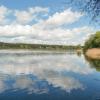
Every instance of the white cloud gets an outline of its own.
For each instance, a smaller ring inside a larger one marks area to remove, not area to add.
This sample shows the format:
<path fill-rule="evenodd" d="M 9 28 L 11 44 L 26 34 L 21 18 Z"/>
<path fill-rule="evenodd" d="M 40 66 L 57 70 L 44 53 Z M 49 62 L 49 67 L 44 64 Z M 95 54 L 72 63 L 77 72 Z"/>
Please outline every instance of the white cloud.
<path fill-rule="evenodd" d="M 7 8 L 6 8 L 3 6 L 1 6 L 0 9 L 0 23 L 3 19 L 4 21 L 5 16 L 7 12 Z"/>
<path fill-rule="evenodd" d="M 5 40 L 9 42 L 20 42 L 35 43 L 45 43 L 54 44 L 52 43 L 57 44 L 76 44 L 81 43 L 83 42 L 85 37 L 87 37 L 87 33 L 88 35 L 91 34 L 93 31 L 94 30 L 90 27 L 86 26 L 77 28 L 69 29 L 58 28 L 54 29 L 50 30 L 52 29 L 44 29 L 39 26 L 32 25 L 34 26 L 28 25 L 14 25 L 16 26 L 11 25 L 8 25 L 4 26 L 0 26 L 0 36 L 4 37 L 6 37 L 4 36 L 9 37 L 9 36 L 12 38 L 7 39 L 7 40 L 5 39 L 1 39 L 1 41 L 5 41 Z M 10 36 L 12 36 L 14 37 L 12 37 Z"/>
<path fill-rule="evenodd" d="M 50 10 L 48 8 L 38 7 L 33 7 L 35 8 L 31 7 L 29 8 L 29 12 L 33 14 L 33 13 L 46 12 L 46 13 Z"/>
<path fill-rule="evenodd" d="M 39 13 L 46 14 L 49 12 L 49 8 L 37 7 L 32 7 L 28 8 L 25 10 L 15 10 L 9 9 L 4 6 L 0 6 L 0 22 L 5 22 L 5 20 L 8 20 L 7 18 L 7 14 L 8 15 L 12 17 L 16 16 L 15 17 L 15 19 L 10 19 L 9 17 L 9 21 L 10 20 L 12 20 L 11 23 L 28 24 L 34 20 L 37 20 L 37 17 L 39 17 L 38 15 Z M 46 26 L 50 27 L 48 26 L 54 26 L 52 27 L 57 26 L 59 26 L 64 24 L 68 24 L 72 23 L 76 21 L 81 17 L 84 15 L 82 14 L 81 13 L 76 11 L 74 13 L 71 9 L 67 9 L 61 12 L 57 12 L 50 16 L 47 17 L 50 17 L 46 20 L 42 20 L 41 23 L 37 24 L 41 26 L 42 25 L 46 27 Z M 14 13 L 9 13 L 9 12 L 13 12 Z M 4 23 L 7 24 L 9 23 Z"/>
<path fill-rule="evenodd" d="M 19 24 L 17 23 L 22 24 L 28 24 L 34 20 L 37 20 L 37 17 L 39 13 L 47 14 L 49 11 L 49 9 L 48 8 L 40 7 L 30 7 L 25 10 L 19 10 L 15 9 L 17 10 L 10 9 L 2 5 L 1 7 L 0 5 L 0 24 L 2 25 L 3 24 L 4 25 L 9 24 L 9 22 L 10 20 L 10 24 L 11 23 L 16 24 L 16 23 Z M 15 15 L 15 19 L 13 18 Z M 11 16 L 8 18 L 6 17 Z"/>
<path fill-rule="evenodd" d="M 15 15 L 17 19 L 16 20 L 17 22 L 15 23 L 25 24 L 31 22 L 34 17 L 32 16 L 33 15 L 26 11 L 17 11 L 16 10 Z"/>
<path fill-rule="evenodd" d="M 10 10 L 4 6 L 0 6 L 0 23 L 1 25 L 6 23 L 6 22 L 9 20 L 5 17 L 9 14 Z"/>
<path fill-rule="evenodd" d="M 45 24 L 43 25 L 52 27 L 57 26 L 58 26 L 66 24 L 70 24 L 78 20 L 80 20 L 78 19 L 84 15 L 82 14 L 81 13 L 76 11 L 77 12 L 74 12 L 70 9 L 66 9 L 68 10 L 64 10 L 63 12 L 57 12 L 53 15 L 48 18 L 47 20 L 42 22 L 41 24 Z"/>
<path fill-rule="evenodd" d="M 27 24 L 32 21 L 32 20 L 37 18 L 37 14 L 40 13 L 48 13 L 49 9 L 48 8 L 36 7 L 31 8 L 33 7 L 29 8 L 26 10 L 21 10 L 23 11 L 17 10 L 15 10 L 16 22 L 17 23 L 23 24 Z"/>
<path fill-rule="evenodd" d="M 25 10 L 12 10 L 7 8 L 3 6 L 1 6 L 0 9 L 0 23 L 4 24 L 5 25 L 0 25 L 0 41 L 7 42 L 22 42 L 33 43 L 34 40 L 34 43 L 59 44 L 75 44 L 82 43 L 88 35 L 86 34 L 89 34 L 93 32 L 93 29 L 87 26 L 76 28 L 78 27 L 71 29 L 63 28 L 62 25 L 69 24 L 73 23 L 79 20 L 79 18 L 83 16 L 84 15 L 77 11 L 73 12 L 71 9 L 67 9 L 61 12 L 57 12 L 52 15 L 48 16 L 48 18 L 46 19 L 42 19 L 35 24 L 33 21 L 35 20 L 37 20 L 39 15 L 37 14 L 47 14 L 49 10 L 48 8 L 38 7 L 34 7 L 28 8 Z M 9 25 L 7 22 L 9 20 L 11 21 Z M 15 15 L 15 20 L 14 18 L 10 19 L 11 16 L 12 17 L 14 17 Z M 10 14 L 10 16 L 9 18 L 6 17 Z M 32 21 L 33 23 L 33 25 L 29 25 L 32 24 Z M 82 37 L 81 39 L 79 38 Z M 10 11 L 11 13 L 9 13 Z"/>
<path fill-rule="evenodd" d="M 16 26 L 10 25 L 6 25 L 4 26 L 0 26 L 0 36 L 13 36 L 24 35 L 28 34 L 26 35 L 31 34 L 31 28 L 32 30 L 31 26 L 27 25 L 26 26 L 22 25 L 14 25 Z"/>

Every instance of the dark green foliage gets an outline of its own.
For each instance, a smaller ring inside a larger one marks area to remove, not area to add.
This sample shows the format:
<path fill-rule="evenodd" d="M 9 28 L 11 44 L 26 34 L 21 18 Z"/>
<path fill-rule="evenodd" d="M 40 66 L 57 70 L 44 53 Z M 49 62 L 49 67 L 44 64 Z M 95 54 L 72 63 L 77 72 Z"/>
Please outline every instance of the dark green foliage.
<path fill-rule="evenodd" d="M 0 49 L 39 49 L 43 50 L 41 49 L 45 50 L 43 49 L 48 50 L 67 50 L 68 49 L 73 50 L 79 48 L 77 47 L 82 47 L 80 46 L 76 46 L 68 45 L 70 46 L 62 45 L 53 45 L 39 44 L 31 44 L 17 43 L 2 43 L 1 41 L 0 45 Z"/>
<path fill-rule="evenodd" d="M 82 49 L 83 48 L 80 44 L 75 47 L 78 49 Z"/>
<path fill-rule="evenodd" d="M 92 68 L 94 68 L 98 71 L 100 71 L 100 60 L 98 59 L 92 59 L 85 56 L 86 60 L 88 61 Z"/>
<path fill-rule="evenodd" d="M 86 49 L 95 48 L 100 48 L 100 31 L 96 32 L 96 34 L 90 36 L 90 38 L 85 42 L 84 51 L 88 50 Z"/>

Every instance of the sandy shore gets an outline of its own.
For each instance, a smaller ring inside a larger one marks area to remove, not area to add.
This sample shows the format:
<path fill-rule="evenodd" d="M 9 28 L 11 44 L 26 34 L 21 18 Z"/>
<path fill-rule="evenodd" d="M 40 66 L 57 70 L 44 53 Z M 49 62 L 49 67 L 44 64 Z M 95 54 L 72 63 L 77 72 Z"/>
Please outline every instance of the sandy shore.
<path fill-rule="evenodd" d="M 86 53 L 86 57 L 87 56 L 92 59 L 100 59 L 100 48 L 94 48 L 92 49 L 88 49 Z"/>

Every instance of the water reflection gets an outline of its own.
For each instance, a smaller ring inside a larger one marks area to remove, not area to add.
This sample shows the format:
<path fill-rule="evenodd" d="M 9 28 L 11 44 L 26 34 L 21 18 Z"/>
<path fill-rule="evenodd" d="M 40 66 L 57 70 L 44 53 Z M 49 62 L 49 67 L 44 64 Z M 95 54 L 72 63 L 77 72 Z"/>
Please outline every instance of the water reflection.
<path fill-rule="evenodd" d="M 84 90 L 86 87 L 83 81 L 79 79 L 83 77 L 83 76 L 87 77 L 88 75 L 92 75 L 95 71 L 95 69 L 91 68 L 84 58 L 83 54 L 79 57 L 78 58 L 77 54 L 67 53 L 56 53 L 55 55 L 52 53 L 35 54 L 30 52 L 28 56 L 28 53 L 24 54 L 21 52 L 17 53 L 10 53 L 11 51 L 7 53 L 7 50 L 6 52 L 0 53 L 0 93 L 4 93 L 7 91 L 23 91 L 28 93 L 29 94 L 34 94 L 32 93 L 39 94 L 46 94 L 50 92 L 50 89 L 51 87 L 57 89 L 65 91 L 68 93 L 71 93 L 71 91 L 76 90 L 84 91 Z"/>
<path fill-rule="evenodd" d="M 86 57 L 85 58 L 89 63 L 91 67 L 97 69 L 95 70 L 100 71 L 100 59 L 93 59 Z"/>
<path fill-rule="evenodd" d="M 82 55 L 82 52 L 76 52 L 79 57 L 83 56 Z"/>

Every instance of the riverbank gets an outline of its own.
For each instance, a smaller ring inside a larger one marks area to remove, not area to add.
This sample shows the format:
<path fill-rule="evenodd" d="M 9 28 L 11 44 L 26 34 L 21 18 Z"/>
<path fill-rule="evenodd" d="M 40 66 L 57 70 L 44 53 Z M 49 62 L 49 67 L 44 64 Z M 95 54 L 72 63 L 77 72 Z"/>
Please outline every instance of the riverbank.
<path fill-rule="evenodd" d="M 93 49 L 88 49 L 86 52 L 86 56 L 92 59 L 100 59 L 100 48 L 91 48 Z"/>

